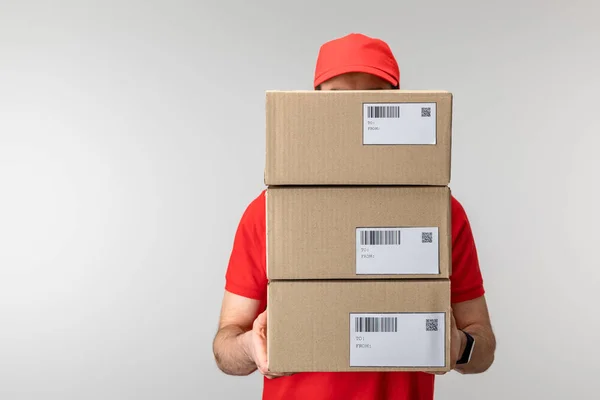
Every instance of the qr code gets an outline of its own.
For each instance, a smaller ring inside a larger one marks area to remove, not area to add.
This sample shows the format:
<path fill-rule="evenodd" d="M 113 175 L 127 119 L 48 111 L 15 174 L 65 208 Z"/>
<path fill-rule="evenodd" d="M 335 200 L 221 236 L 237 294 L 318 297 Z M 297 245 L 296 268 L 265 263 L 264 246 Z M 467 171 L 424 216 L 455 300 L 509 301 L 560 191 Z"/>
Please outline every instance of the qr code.
<path fill-rule="evenodd" d="M 422 232 L 422 243 L 432 243 L 433 241 L 433 237 L 432 232 Z"/>
<path fill-rule="evenodd" d="M 429 107 L 422 107 L 421 110 L 421 116 L 424 117 L 431 117 L 431 108 Z"/>
<path fill-rule="evenodd" d="M 426 331 L 438 331 L 438 319 L 426 319 Z"/>

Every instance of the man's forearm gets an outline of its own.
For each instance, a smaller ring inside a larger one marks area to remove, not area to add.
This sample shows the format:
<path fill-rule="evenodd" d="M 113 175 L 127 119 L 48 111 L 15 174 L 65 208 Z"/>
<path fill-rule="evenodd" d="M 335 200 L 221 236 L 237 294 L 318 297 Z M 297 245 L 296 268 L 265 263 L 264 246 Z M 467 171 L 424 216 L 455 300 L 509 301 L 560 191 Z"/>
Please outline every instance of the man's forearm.
<path fill-rule="evenodd" d="M 226 326 L 220 330 L 215 337 L 213 345 L 213 351 L 218 367 L 227 374 L 232 375 L 248 375 L 256 370 L 256 366 L 249 355 L 249 346 L 248 342 L 249 338 L 249 333 L 237 326 Z"/>
<path fill-rule="evenodd" d="M 487 370 L 492 364 L 494 360 L 496 345 L 495 337 L 493 333 L 490 329 L 482 327 L 478 325 L 474 325 L 465 328 L 463 330 L 473 336 L 475 344 L 471 360 L 466 364 L 457 365 L 455 369 L 459 372 L 465 374 L 472 374 L 481 373 Z"/>

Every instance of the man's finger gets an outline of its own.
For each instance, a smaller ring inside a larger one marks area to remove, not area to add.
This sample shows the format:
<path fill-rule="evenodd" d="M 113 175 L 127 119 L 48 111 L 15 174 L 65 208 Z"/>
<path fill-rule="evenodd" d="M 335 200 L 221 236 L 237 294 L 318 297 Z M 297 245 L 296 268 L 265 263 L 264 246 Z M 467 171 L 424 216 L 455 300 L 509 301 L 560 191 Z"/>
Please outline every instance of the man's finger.
<path fill-rule="evenodd" d="M 457 325 L 456 320 L 452 312 L 451 313 L 451 334 L 454 339 L 454 334 L 458 329 Z"/>
<path fill-rule="evenodd" d="M 268 372 L 268 367 L 266 361 L 262 360 L 257 364 L 257 365 L 259 372 L 265 376 L 270 374 L 269 370 Z"/>
<path fill-rule="evenodd" d="M 293 373 L 274 373 L 268 372 L 265 376 L 270 379 L 284 377 L 293 375 Z"/>
<path fill-rule="evenodd" d="M 268 361 L 267 356 L 266 343 L 262 340 L 259 338 L 255 344 L 255 352 L 256 356 L 259 360 L 259 362 L 263 371 L 267 372 L 268 370 Z"/>
<path fill-rule="evenodd" d="M 256 327 L 258 328 L 262 328 L 266 327 L 267 323 L 267 316 L 266 309 L 265 311 L 258 315 L 258 316 L 255 321 Z"/>

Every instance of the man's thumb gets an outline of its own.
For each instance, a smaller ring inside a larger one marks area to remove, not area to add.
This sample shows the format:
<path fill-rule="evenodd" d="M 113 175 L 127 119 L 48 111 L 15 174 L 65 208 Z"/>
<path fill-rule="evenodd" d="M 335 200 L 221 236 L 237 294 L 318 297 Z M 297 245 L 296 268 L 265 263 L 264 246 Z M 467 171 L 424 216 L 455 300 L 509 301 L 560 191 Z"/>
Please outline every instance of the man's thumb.
<path fill-rule="evenodd" d="M 267 311 L 265 310 L 261 314 L 260 313 L 256 319 L 256 324 L 257 328 L 262 328 L 266 327 L 267 323 Z"/>

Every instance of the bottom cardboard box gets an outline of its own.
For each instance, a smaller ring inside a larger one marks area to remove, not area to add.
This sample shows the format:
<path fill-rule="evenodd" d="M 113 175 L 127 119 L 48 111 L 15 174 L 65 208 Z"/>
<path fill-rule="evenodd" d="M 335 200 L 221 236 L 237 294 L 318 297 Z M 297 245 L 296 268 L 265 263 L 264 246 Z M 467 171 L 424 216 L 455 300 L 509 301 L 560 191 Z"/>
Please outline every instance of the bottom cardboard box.
<path fill-rule="evenodd" d="M 267 353 L 270 371 L 278 373 L 366 371 L 418 371 L 441 372 L 450 370 L 450 281 L 446 279 L 435 280 L 291 281 L 272 281 L 268 285 L 267 330 Z"/>

